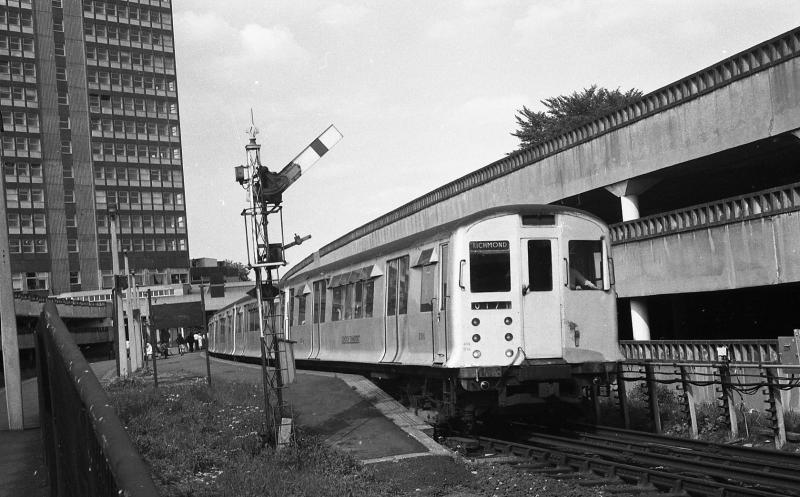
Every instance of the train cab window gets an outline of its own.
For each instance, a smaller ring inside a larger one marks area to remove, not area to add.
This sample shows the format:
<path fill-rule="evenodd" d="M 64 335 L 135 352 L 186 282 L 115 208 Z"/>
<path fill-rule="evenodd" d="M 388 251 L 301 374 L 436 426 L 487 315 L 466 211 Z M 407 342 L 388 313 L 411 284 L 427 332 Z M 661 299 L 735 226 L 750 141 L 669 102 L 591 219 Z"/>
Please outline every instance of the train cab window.
<path fill-rule="evenodd" d="M 345 287 L 343 286 L 337 286 L 332 289 L 332 312 L 331 321 L 338 321 L 344 319 L 343 312 L 343 298 Z"/>
<path fill-rule="evenodd" d="M 528 289 L 531 291 L 553 291 L 553 285 L 551 240 L 528 240 L 528 278 L 529 284 Z"/>
<path fill-rule="evenodd" d="M 602 264 L 602 241 L 598 240 L 570 240 L 568 244 L 569 256 L 569 272 L 568 285 L 571 290 L 596 290 L 604 288 Z"/>
<path fill-rule="evenodd" d="M 470 264 L 470 287 L 472 293 L 499 292 L 509 292 L 511 287 L 510 264 L 510 243 L 506 240 L 499 241 L 473 241 L 469 242 Z"/>
<path fill-rule="evenodd" d="M 364 282 L 363 299 L 363 317 L 368 318 L 373 317 L 374 289 L 374 280 L 369 280 Z"/>

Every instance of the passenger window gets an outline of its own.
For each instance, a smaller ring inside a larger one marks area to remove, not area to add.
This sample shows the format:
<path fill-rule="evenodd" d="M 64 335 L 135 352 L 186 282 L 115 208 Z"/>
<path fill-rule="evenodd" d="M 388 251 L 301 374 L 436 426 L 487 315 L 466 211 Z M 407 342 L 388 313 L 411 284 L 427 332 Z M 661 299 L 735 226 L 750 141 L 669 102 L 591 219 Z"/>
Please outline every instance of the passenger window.
<path fill-rule="evenodd" d="M 511 287 L 510 276 L 510 260 L 509 241 L 503 241 L 473 241 L 469 243 L 470 261 L 470 288 L 472 293 L 499 292 L 509 292 Z"/>
<path fill-rule="evenodd" d="M 533 291 L 553 291 L 553 286 L 551 240 L 528 240 L 528 290 Z"/>
<path fill-rule="evenodd" d="M 408 284 L 409 256 L 405 256 L 400 258 L 388 261 L 387 266 L 387 315 L 407 314 Z"/>
<path fill-rule="evenodd" d="M 343 296 L 345 287 L 341 286 L 337 286 L 332 289 L 332 321 L 338 321 L 344 318 L 343 313 Z"/>
<path fill-rule="evenodd" d="M 604 288 L 602 265 L 602 241 L 598 240 L 572 240 L 568 242 L 569 256 L 569 272 L 568 285 L 571 290 L 600 290 Z"/>

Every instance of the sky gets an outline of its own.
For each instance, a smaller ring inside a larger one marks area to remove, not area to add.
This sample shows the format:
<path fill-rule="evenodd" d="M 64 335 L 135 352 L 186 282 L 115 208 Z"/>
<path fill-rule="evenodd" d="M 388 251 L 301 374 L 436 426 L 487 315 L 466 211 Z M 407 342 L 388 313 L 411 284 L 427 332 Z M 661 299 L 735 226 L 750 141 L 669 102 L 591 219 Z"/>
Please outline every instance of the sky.
<path fill-rule="evenodd" d="M 246 206 L 246 194 L 234 180 L 234 167 L 244 163 L 251 108 L 258 128 L 263 166 L 278 171 L 332 123 L 345 137 L 284 193 L 283 225 L 287 241 L 296 233 L 313 238 L 286 253 L 289 266 L 353 229 L 448 182 L 503 157 L 517 148 L 515 112 L 523 106 L 542 111 L 541 100 L 597 84 L 610 88 L 637 88 L 647 93 L 800 25 L 800 2 L 728 0 L 532 0 L 394 1 L 173 0 L 173 8 L 190 256 L 248 261 L 241 210 Z"/>

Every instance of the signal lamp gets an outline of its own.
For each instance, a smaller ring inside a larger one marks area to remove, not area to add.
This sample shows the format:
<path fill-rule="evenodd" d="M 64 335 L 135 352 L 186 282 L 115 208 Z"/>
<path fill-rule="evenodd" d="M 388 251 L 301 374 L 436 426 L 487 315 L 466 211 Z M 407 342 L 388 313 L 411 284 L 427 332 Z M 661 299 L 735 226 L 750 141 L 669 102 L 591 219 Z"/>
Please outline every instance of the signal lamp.
<path fill-rule="evenodd" d="M 479 334 L 475 334 L 473 335 L 472 336 L 472 341 L 476 343 L 480 341 L 481 337 Z"/>
<path fill-rule="evenodd" d="M 509 341 L 513 340 L 513 334 L 509 333 L 506 333 L 504 337 L 506 341 Z"/>
<path fill-rule="evenodd" d="M 471 320 L 471 324 L 474 326 L 478 326 L 480 323 L 480 322 L 479 318 L 476 317 Z"/>
<path fill-rule="evenodd" d="M 505 352 L 506 357 L 510 358 L 512 357 L 514 353 L 512 349 L 507 349 Z"/>
<path fill-rule="evenodd" d="M 478 350 L 474 350 L 472 354 L 475 359 L 477 359 L 481 357 L 481 352 Z"/>
<path fill-rule="evenodd" d="M 507 325 L 511 325 L 513 321 L 511 317 L 505 317 L 504 322 Z"/>

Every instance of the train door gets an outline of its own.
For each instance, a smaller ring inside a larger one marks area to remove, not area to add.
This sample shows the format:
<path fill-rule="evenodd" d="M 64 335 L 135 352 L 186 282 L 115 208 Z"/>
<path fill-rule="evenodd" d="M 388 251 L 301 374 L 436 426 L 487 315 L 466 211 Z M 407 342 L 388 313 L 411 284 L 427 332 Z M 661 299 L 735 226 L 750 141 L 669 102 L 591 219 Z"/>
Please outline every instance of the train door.
<path fill-rule="evenodd" d="M 443 364 L 447 359 L 447 322 L 448 318 L 447 314 L 449 301 L 448 286 L 450 279 L 448 244 L 440 244 L 439 277 L 439 292 L 438 299 L 434 304 L 432 311 L 433 331 L 433 364 Z"/>
<path fill-rule="evenodd" d="M 407 322 L 408 278 L 409 255 L 387 261 L 387 297 L 385 323 L 385 329 L 384 354 L 380 362 L 395 362 L 400 349 L 400 335 L 406 332 Z"/>
<path fill-rule="evenodd" d="M 311 352 L 308 358 L 313 359 L 318 358 L 321 344 L 321 333 L 320 329 L 325 320 L 326 301 L 327 285 L 325 280 L 320 280 L 313 283 L 313 305 L 312 316 L 311 339 Z"/>
<path fill-rule="evenodd" d="M 561 300 L 558 268 L 561 267 L 555 262 L 559 260 L 557 238 L 522 238 L 521 257 L 523 280 L 522 315 L 523 337 L 523 346 L 526 358 L 543 358 L 562 357 L 561 311 Z"/>

